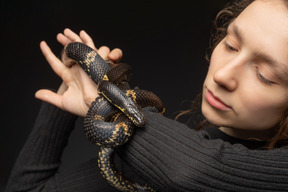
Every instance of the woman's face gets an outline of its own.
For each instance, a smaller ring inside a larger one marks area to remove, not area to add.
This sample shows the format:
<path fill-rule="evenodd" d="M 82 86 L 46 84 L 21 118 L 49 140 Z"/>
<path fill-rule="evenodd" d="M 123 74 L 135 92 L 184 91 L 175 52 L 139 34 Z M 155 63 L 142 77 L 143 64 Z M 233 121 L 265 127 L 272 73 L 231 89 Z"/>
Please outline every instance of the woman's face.
<path fill-rule="evenodd" d="M 203 87 L 202 113 L 211 123 L 220 126 L 222 130 L 236 137 L 262 137 L 279 122 L 284 112 L 288 106 L 288 10 L 283 1 L 277 0 L 263 1 L 265 0 L 256 0 L 245 9 L 229 26 L 226 37 L 219 43 L 212 53 L 210 66 Z"/>

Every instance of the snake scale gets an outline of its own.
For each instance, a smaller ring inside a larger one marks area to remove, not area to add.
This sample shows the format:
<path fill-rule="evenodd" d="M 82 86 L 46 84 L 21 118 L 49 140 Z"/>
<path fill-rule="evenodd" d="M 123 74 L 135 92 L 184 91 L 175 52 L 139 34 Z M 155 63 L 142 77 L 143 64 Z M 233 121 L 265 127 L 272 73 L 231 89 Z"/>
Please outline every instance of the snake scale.
<path fill-rule="evenodd" d="M 114 150 L 128 141 L 131 137 L 134 131 L 135 127 L 143 127 L 145 124 L 145 117 L 141 109 L 145 107 L 155 107 L 160 113 L 164 113 L 164 108 L 160 99 L 153 93 L 145 90 L 137 89 L 131 89 L 127 81 L 131 75 L 131 67 L 126 64 L 120 64 L 113 68 L 104 60 L 92 48 L 82 43 L 74 42 L 64 46 L 64 55 L 79 64 L 90 77 L 98 86 L 98 91 L 99 95 L 92 104 L 84 120 L 84 130 L 86 135 L 91 142 L 100 146 L 101 146 L 98 159 L 98 165 L 102 175 L 112 186 L 121 191 L 156 191 L 147 185 L 140 185 L 125 178 L 116 168 L 113 163 L 113 158 Z"/>

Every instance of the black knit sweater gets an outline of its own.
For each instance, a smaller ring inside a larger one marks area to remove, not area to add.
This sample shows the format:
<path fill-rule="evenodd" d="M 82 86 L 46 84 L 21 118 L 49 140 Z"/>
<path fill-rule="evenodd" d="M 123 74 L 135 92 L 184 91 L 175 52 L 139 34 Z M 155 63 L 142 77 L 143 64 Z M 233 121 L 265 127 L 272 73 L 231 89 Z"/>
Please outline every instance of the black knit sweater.
<path fill-rule="evenodd" d="M 137 130 L 132 139 L 120 149 L 117 153 L 124 162 L 123 166 L 131 168 L 133 172 L 127 171 L 128 177 L 140 183 L 146 183 L 158 191 L 230 191 L 243 191 L 247 192 L 264 191 L 268 192 L 277 191 L 288 191 L 288 149 L 282 148 L 267 151 L 250 148 L 260 143 L 252 143 L 239 141 L 234 139 L 235 142 L 230 142 L 231 138 L 223 133 L 214 131 L 218 129 L 197 132 L 180 123 L 162 116 L 150 109 L 145 109 L 147 123 L 145 127 Z M 100 175 L 97 165 L 97 160 L 95 159 L 64 172 L 57 172 L 61 163 L 60 159 L 74 125 L 76 117 L 49 104 L 43 103 L 34 127 L 16 162 L 11 174 L 6 191 L 71 191 L 82 191 L 86 192 L 93 191 L 114 191 Z"/>

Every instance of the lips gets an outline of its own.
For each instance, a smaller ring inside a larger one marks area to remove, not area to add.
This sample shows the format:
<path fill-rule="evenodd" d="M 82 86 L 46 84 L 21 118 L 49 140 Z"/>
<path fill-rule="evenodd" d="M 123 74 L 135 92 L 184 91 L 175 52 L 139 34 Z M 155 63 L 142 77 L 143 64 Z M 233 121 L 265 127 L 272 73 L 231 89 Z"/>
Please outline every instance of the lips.
<path fill-rule="evenodd" d="M 207 90 L 206 93 L 206 99 L 210 105 L 217 109 L 222 110 L 230 110 L 231 108 L 231 107 L 225 104 L 225 103 L 215 96 L 213 94 L 211 91 Z"/>

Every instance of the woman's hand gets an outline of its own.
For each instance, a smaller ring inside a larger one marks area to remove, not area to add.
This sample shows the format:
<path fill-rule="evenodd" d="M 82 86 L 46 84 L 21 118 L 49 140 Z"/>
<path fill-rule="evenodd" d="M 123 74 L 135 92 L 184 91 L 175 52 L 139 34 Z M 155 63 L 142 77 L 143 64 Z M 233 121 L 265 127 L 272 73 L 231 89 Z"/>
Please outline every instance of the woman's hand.
<path fill-rule="evenodd" d="M 85 116 L 91 104 L 95 99 L 98 95 L 97 86 L 89 77 L 84 71 L 78 64 L 69 62 L 66 58 L 62 58 L 62 61 L 57 58 L 46 43 L 47 42 L 41 41 L 40 46 L 41 50 L 46 59 L 54 71 L 63 81 L 57 92 L 57 93 L 47 89 L 42 89 L 36 92 L 35 96 L 39 99 L 52 104 L 64 110 L 80 116 Z M 108 59 L 114 62 L 118 62 L 122 57 L 122 51 L 119 49 L 115 49 L 110 52 L 109 48 L 105 46 L 101 47 L 97 50 L 90 36 L 86 32 L 82 31 L 80 32 L 79 36 L 75 33 L 69 29 L 65 29 L 63 34 L 57 34 L 57 40 L 64 46 L 71 42 L 81 42 L 89 46 L 98 52 L 101 57 L 106 60 Z"/>

